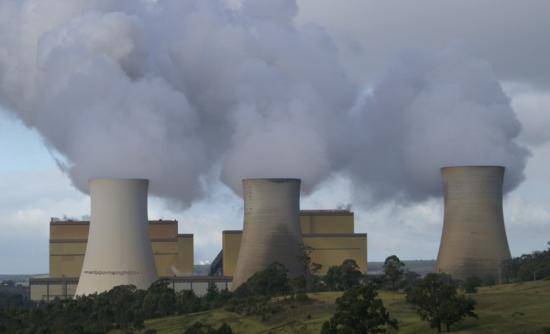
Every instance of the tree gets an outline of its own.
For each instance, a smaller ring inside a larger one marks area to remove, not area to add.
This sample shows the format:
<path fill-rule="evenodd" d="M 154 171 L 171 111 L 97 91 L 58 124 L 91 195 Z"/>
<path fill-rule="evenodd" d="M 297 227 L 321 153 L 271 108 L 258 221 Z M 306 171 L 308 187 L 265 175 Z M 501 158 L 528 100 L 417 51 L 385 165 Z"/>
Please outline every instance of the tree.
<path fill-rule="evenodd" d="M 458 295 L 456 283 L 452 281 L 450 276 L 443 274 L 430 273 L 423 279 L 419 280 L 416 286 L 408 291 L 406 299 L 410 303 L 414 305 L 422 320 L 429 322 L 431 328 L 437 328 L 440 333 L 444 324 L 449 332 L 451 325 L 463 320 L 466 316 L 477 318 L 477 315 L 473 312 L 475 307 L 475 300 L 463 295 Z"/>
<path fill-rule="evenodd" d="M 413 288 L 416 284 L 420 276 L 419 274 L 413 271 L 409 270 L 405 270 L 404 275 L 403 273 L 402 283 L 401 285 L 406 291 Z"/>
<path fill-rule="evenodd" d="M 288 294 L 291 290 L 287 274 L 287 269 L 281 263 L 273 263 L 262 271 L 256 273 L 252 276 L 243 284 L 236 289 L 235 294 L 238 297 L 244 297 L 256 295 L 269 296 L 269 297 Z"/>
<path fill-rule="evenodd" d="M 398 283 L 401 279 L 403 277 L 405 264 L 395 255 L 390 255 L 392 256 L 387 257 L 384 263 L 384 271 L 385 279 L 391 282 L 391 289 L 396 291 L 398 287 Z"/>
<path fill-rule="evenodd" d="M 185 334 L 233 334 L 233 332 L 230 326 L 224 322 L 218 329 L 214 329 L 211 325 L 200 323 L 202 322 L 196 322 L 183 333 Z"/>
<path fill-rule="evenodd" d="M 347 259 L 339 266 L 334 266 L 330 267 L 325 276 L 324 280 L 330 290 L 337 291 L 344 291 L 349 289 L 360 284 L 363 278 L 363 275 L 359 269 L 358 265 L 355 261 L 351 259 Z"/>
<path fill-rule="evenodd" d="M 464 289 L 466 293 L 476 293 L 478 287 L 482 286 L 482 282 L 483 283 L 481 279 L 477 277 L 468 277 L 464 282 Z"/>
<path fill-rule="evenodd" d="M 505 282 L 525 281 L 538 280 L 550 277 L 550 247 L 548 249 L 541 251 L 536 251 L 530 254 L 525 254 L 519 257 L 518 257 L 503 261 L 501 268 L 502 276 Z M 550 242 L 547 244 L 550 246 Z"/>
<path fill-rule="evenodd" d="M 143 310 L 147 318 L 164 317 L 174 313 L 176 302 L 176 296 L 174 290 L 168 287 L 168 281 L 164 280 L 159 280 L 151 284 L 144 297 L 143 302 Z"/>
<path fill-rule="evenodd" d="M 301 284 L 306 291 L 317 290 L 319 282 L 319 278 L 317 275 L 323 266 L 317 263 L 313 263 L 311 259 L 311 255 L 313 248 L 304 244 L 300 244 L 300 252 L 298 256 L 298 261 L 303 265 L 304 273 L 303 281 Z"/>
<path fill-rule="evenodd" d="M 324 323 L 321 332 L 323 334 L 381 333 L 385 333 L 388 328 L 398 329 L 397 320 L 391 318 L 384 306 L 381 299 L 378 298 L 378 294 L 372 283 L 367 285 L 357 286 L 345 292 L 341 297 L 336 300 L 336 312 L 330 320 Z"/>
<path fill-rule="evenodd" d="M 340 291 L 341 289 L 341 283 L 340 285 L 342 275 L 340 266 L 330 266 L 326 274 L 323 279 L 329 290 L 334 291 Z"/>

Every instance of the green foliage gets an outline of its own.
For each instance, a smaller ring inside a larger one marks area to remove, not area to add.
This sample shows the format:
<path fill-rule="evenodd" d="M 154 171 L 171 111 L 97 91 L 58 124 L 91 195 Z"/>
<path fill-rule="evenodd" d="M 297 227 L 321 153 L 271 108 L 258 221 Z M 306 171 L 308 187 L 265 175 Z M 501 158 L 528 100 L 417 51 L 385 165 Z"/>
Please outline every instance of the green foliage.
<path fill-rule="evenodd" d="M 174 313 L 176 305 L 176 294 L 172 289 L 168 287 L 168 281 L 158 280 L 151 285 L 144 296 L 142 304 L 144 312 L 147 318 L 165 317 Z"/>
<path fill-rule="evenodd" d="M 244 298 L 257 295 L 264 296 L 279 296 L 288 294 L 291 292 L 291 288 L 287 274 L 287 269 L 281 264 L 277 263 L 273 263 L 264 270 L 256 273 L 240 286 L 236 290 L 234 295 L 238 298 Z"/>
<path fill-rule="evenodd" d="M 417 282 L 420 278 L 419 274 L 413 271 L 407 270 L 405 270 L 400 285 L 405 291 L 407 291 L 415 287 Z"/>
<path fill-rule="evenodd" d="M 385 333 L 388 328 L 398 329 L 397 320 L 393 319 L 386 310 L 373 285 L 369 284 L 361 286 L 357 286 L 345 292 L 342 297 L 336 299 L 336 312 L 332 318 L 324 323 L 320 334 L 377 333 Z"/>
<path fill-rule="evenodd" d="M 285 307 L 289 306 L 293 307 L 296 303 L 301 304 L 310 302 L 305 291 L 304 277 L 300 277 L 292 280 L 288 280 L 286 267 L 278 263 L 274 263 L 262 271 L 258 272 L 251 277 L 234 292 L 229 298 L 225 300 L 226 310 L 243 315 L 257 315 L 263 320 L 267 320 L 274 314 L 282 311 Z"/>
<path fill-rule="evenodd" d="M 3 292 L 3 290 L 0 294 L 0 310 L 21 309 L 28 309 L 32 307 L 32 302 L 26 297 L 21 294 L 17 293 Z"/>
<path fill-rule="evenodd" d="M 204 324 L 200 322 L 196 322 L 190 327 L 184 331 L 184 334 L 233 334 L 233 332 L 230 326 L 224 322 L 218 329 L 214 329 L 211 325 Z"/>
<path fill-rule="evenodd" d="M 404 268 L 405 264 L 395 255 L 390 255 L 392 256 L 387 257 L 384 263 L 384 276 L 387 281 L 390 282 L 390 286 L 391 290 L 397 290 L 399 286 L 398 285 L 404 274 Z"/>
<path fill-rule="evenodd" d="M 463 285 L 465 292 L 470 293 L 476 293 L 478 288 L 479 287 L 483 285 L 483 281 L 477 277 L 470 277 L 465 280 Z"/>
<path fill-rule="evenodd" d="M 79 296 L 74 299 L 61 300 L 57 299 L 48 303 L 36 303 L 28 307 L 9 298 L 0 299 L 0 305 L 8 305 L 8 307 L 0 309 L 0 332 L 17 333 L 104 333 L 114 329 L 125 331 L 131 331 L 143 328 L 144 320 L 172 315 L 203 311 L 219 306 L 230 294 L 226 291 L 221 292 L 212 285 L 205 297 L 199 298 L 191 291 L 183 291 L 176 293 L 169 287 L 166 281 L 161 280 L 153 283 L 147 290 L 139 290 L 134 286 L 118 286 L 107 292 L 86 296 Z M 13 307 L 16 304 L 20 306 Z"/>
<path fill-rule="evenodd" d="M 457 291 L 457 285 L 449 275 L 430 273 L 423 279 L 419 280 L 416 286 L 407 292 L 407 302 L 414 305 L 422 320 L 428 321 L 431 328 L 437 328 L 440 333 L 444 324 L 449 332 L 451 325 L 463 320 L 466 316 L 477 318 L 477 315 L 473 312 L 475 307 L 475 301 L 467 296 L 459 295 Z"/>
<path fill-rule="evenodd" d="M 525 254 L 519 257 L 513 258 L 502 262 L 502 277 L 505 282 L 516 282 L 540 280 L 550 278 L 550 242 L 548 242 L 549 248 L 543 251 L 537 251 L 530 254 Z"/>
<path fill-rule="evenodd" d="M 241 315 L 254 315 L 259 316 L 262 320 L 266 320 L 270 318 L 273 314 L 280 312 L 283 308 L 282 300 L 274 300 L 270 297 L 266 296 L 248 296 L 245 298 L 234 298 L 228 301 L 226 308 L 226 310 L 237 313 Z"/>
<path fill-rule="evenodd" d="M 344 291 L 356 286 L 360 285 L 363 279 L 363 274 L 359 270 L 357 263 L 353 260 L 347 259 L 339 266 L 334 266 L 330 267 L 327 273 L 323 279 L 329 290 L 336 291 Z"/>
<path fill-rule="evenodd" d="M 322 268 L 322 265 L 311 261 L 311 254 L 314 249 L 301 243 L 300 252 L 298 257 L 298 261 L 303 265 L 305 274 L 303 277 L 299 277 L 292 282 L 295 289 L 302 289 L 306 291 L 322 291 L 322 283 L 320 278 L 318 274 Z"/>

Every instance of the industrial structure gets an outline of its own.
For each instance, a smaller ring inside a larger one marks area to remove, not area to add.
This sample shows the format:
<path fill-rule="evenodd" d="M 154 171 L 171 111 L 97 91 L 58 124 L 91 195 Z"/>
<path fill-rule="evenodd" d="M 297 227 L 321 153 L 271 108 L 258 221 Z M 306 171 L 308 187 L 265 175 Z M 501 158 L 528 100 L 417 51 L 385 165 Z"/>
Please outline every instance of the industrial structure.
<path fill-rule="evenodd" d="M 458 279 L 465 279 L 471 277 L 500 279 L 501 262 L 511 257 L 505 230 L 503 215 L 502 199 L 503 195 L 502 188 L 505 168 L 500 166 L 462 166 L 460 167 L 445 167 L 441 169 L 444 183 L 444 219 L 443 230 L 437 262 L 437 271 L 446 273 Z"/>
<path fill-rule="evenodd" d="M 236 269 L 243 237 L 243 231 L 223 231 L 223 249 L 211 265 L 210 276 L 198 276 L 194 271 L 193 234 L 178 234 L 178 222 L 174 220 L 157 220 L 147 221 L 147 182 L 143 180 L 99 180 L 91 182 L 92 222 L 54 218 L 50 219 L 49 275 L 30 279 L 31 300 L 48 300 L 73 297 L 81 281 L 95 288 L 77 294 L 83 294 L 110 289 L 106 284 L 98 280 L 94 282 L 85 271 L 91 271 L 112 285 L 135 283 L 130 281 L 138 270 L 132 268 L 126 263 L 141 262 L 136 257 L 148 257 L 147 247 L 136 250 L 134 244 L 147 245 L 152 249 L 155 276 L 167 280 L 176 291 L 191 289 L 198 295 L 205 293 L 209 284 L 215 284 L 221 289 L 230 286 L 234 276 L 238 277 Z M 243 272 L 254 273 L 253 265 L 257 265 L 258 270 L 276 261 L 293 270 L 290 275 L 301 275 L 304 267 L 298 260 L 302 243 L 307 247 L 312 263 L 319 264 L 318 274 L 324 274 L 332 266 L 340 265 L 346 259 L 354 259 L 363 273 L 367 272 L 367 234 L 354 233 L 354 213 L 348 210 L 299 210 L 300 181 L 295 179 L 245 180 L 245 223 L 252 236 L 247 247 L 249 256 L 243 256 Z M 93 261 L 85 268 L 84 261 L 90 253 L 98 269 L 92 270 Z M 94 234 L 95 221 L 100 218 L 99 231 Z M 264 262 L 258 265 L 254 258 L 259 256 Z M 93 246 L 94 240 L 99 240 L 101 247 Z M 124 262 L 123 257 L 130 257 L 130 261 Z"/>
<path fill-rule="evenodd" d="M 96 179 L 89 182 L 91 202 L 91 221 L 83 265 L 76 291 L 76 295 L 85 295 L 107 291 L 118 285 L 134 285 L 138 288 L 145 289 L 158 278 L 151 245 L 148 233 L 148 215 L 147 204 L 148 180 L 138 179 Z"/>
<path fill-rule="evenodd" d="M 240 246 L 240 250 L 233 279 L 232 288 L 237 288 L 255 273 L 264 269 L 276 261 L 285 266 L 290 277 L 296 277 L 304 274 L 304 267 L 299 261 L 302 243 L 303 244 L 299 221 L 300 205 L 300 179 L 244 179 L 243 184 L 244 214 L 244 230 Z"/>
<path fill-rule="evenodd" d="M 193 234 L 178 234 L 178 220 L 149 220 L 148 233 L 152 248 L 158 276 L 162 277 L 189 275 L 193 273 L 194 260 L 193 243 Z M 63 220 L 52 218 L 50 223 L 49 258 L 49 277 L 56 278 L 69 277 L 76 278 L 80 276 L 88 239 L 89 221 Z"/>
<path fill-rule="evenodd" d="M 301 210 L 300 215 L 300 223 L 304 245 L 309 248 L 311 262 L 321 266 L 317 274 L 324 275 L 330 267 L 341 265 L 345 260 L 350 259 L 355 261 L 363 273 L 367 274 L 367 233 L 354 233 L 354 213 L 348 210 Z M 243 232 L 239 230 L 223 231 L 222 240 L 222 249 L 212 262 L 210 274 L 215 275 L 233 276 L 239 255 Z"/>
<path fill-rule="evenodd" d="M 321 266 L 317 274 L 325 274 L 331 266 L 337 266 L 347 259 L 352 259 L 358 264 L 360 271 L 367 274 L 367 233 L 354 233 L 355 222 L 354 213 L 348 210 L 301 210 L 300 215 L 300 223 L 303 243 L 309 249 L 311 262 Z M 222 236 L 222 249 L 211 264 L 211 275 L 222 275 L 230 277 L 234 275 L 242 237 L 244 232 L 240 230 L 224 230 Z"/>
<path fill-rule="evenodd" d="M 36 301 L 72 297 L 75 293 L 82 267 L 87 243 L 90 221 L 64 220 L 53 218 L 50 221 L 49 263 L 49 276 L 31 279 L 31 299 Z M 148 232 L 158 276 L 176 282 L 170 285 L 179 290 L 191 288 L 198 294 L 205 292 L 207 287 L 210 282 L 217 284 L 220 289 L 224 288 L 230 280 L 223 277 L 216 277 L 213 282 L 210 278 L 193 276 L 194 265 L 193 234 L 178 234 L 178 220 L 149 220 Z"/>

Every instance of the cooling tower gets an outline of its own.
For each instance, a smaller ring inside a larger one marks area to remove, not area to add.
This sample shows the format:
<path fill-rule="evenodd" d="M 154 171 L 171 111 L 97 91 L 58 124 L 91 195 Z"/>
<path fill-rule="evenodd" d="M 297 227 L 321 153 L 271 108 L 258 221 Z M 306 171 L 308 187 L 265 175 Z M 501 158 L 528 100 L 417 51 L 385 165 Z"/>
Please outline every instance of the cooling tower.
<path fill-rule="evenodd" d="M 296 277 L 304 274 L 304 266 L 299 261 L 300 249 L 302 242 L 301 229 L 299 223 L 300 209 L 299 205 L 300 195 L 300 179 L 244 179 L 243 183 L 244 213 L 244 223 L 243 234 L 232 285 L 232 289 L 237 288 L 255 273 L 264 269 L 274 262 L 282 263 L 288 270 L 289 277 Z"/>
<path fill-rule="evenodd" d="M 449 274 L 455 278 L 464 279 L 471 277 L 485 278 L 490 276 L 498 280 L 500 279 L 500 266 L 502 261 L 511 257 L 505 230 L 502 203 L 502 187 L 505 167 L 495 166 L 466 166 L 464 167 L 446 167 L 441 169 L 444 183 L 444 221 L 443 230 L 437 262 L 437 271 Z"/>
<path fill-rule="evenodd" d="M 85 295 L 107 291 L 116 286 L 132 284 L 141 289 L 145 289 L 157 279 L 157 275 L 148 230 L 147 199 L 148 181 L 139 179 L 96 179 L 89 182 L 91 202 L 91 220 L 87 245 L 82 270 L 76 291 L 76 295 Z"/>

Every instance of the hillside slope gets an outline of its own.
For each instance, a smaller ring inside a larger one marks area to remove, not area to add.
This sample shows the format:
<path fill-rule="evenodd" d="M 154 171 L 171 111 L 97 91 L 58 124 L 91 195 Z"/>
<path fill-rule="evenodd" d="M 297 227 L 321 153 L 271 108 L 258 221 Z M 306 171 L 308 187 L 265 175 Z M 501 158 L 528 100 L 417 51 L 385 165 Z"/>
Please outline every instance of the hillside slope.
<path fill-rule="evenodd" d="M 453 333 L 535 333 L 539 334 L 550 333 L 550 281 L 541 281 L 518 284 L 512 284 L 483 288 L 474 296 L 478 304 L 476 310 L 480 320 L 470 319 L 461 323 L 454 328 Z M 180 333 L 197 320 L 217 326 L 224 322 L 231 325 L 235 333 L 319 333 L 323 322 L 329 318 L 334 311 L 334 301 L 341 293 L 328 293 L 310 294 L 314 302 L 295 309 L 289 309 L 274 315 L 268 321 L 262 321 L 256 317 L 249 316 L 243 317 L 236 314 L 222 310 L 216 310 L 189 315 L 150 320 L 146 322 L 146 329 L 156 329 L 159 333 Z M 404 294 L 381 292 L 381 296 L 391 315 L 399 320 L 400 326 L 398 333 L 433 333 L 437 332 L 428 327 L 406 303 Z"/>

